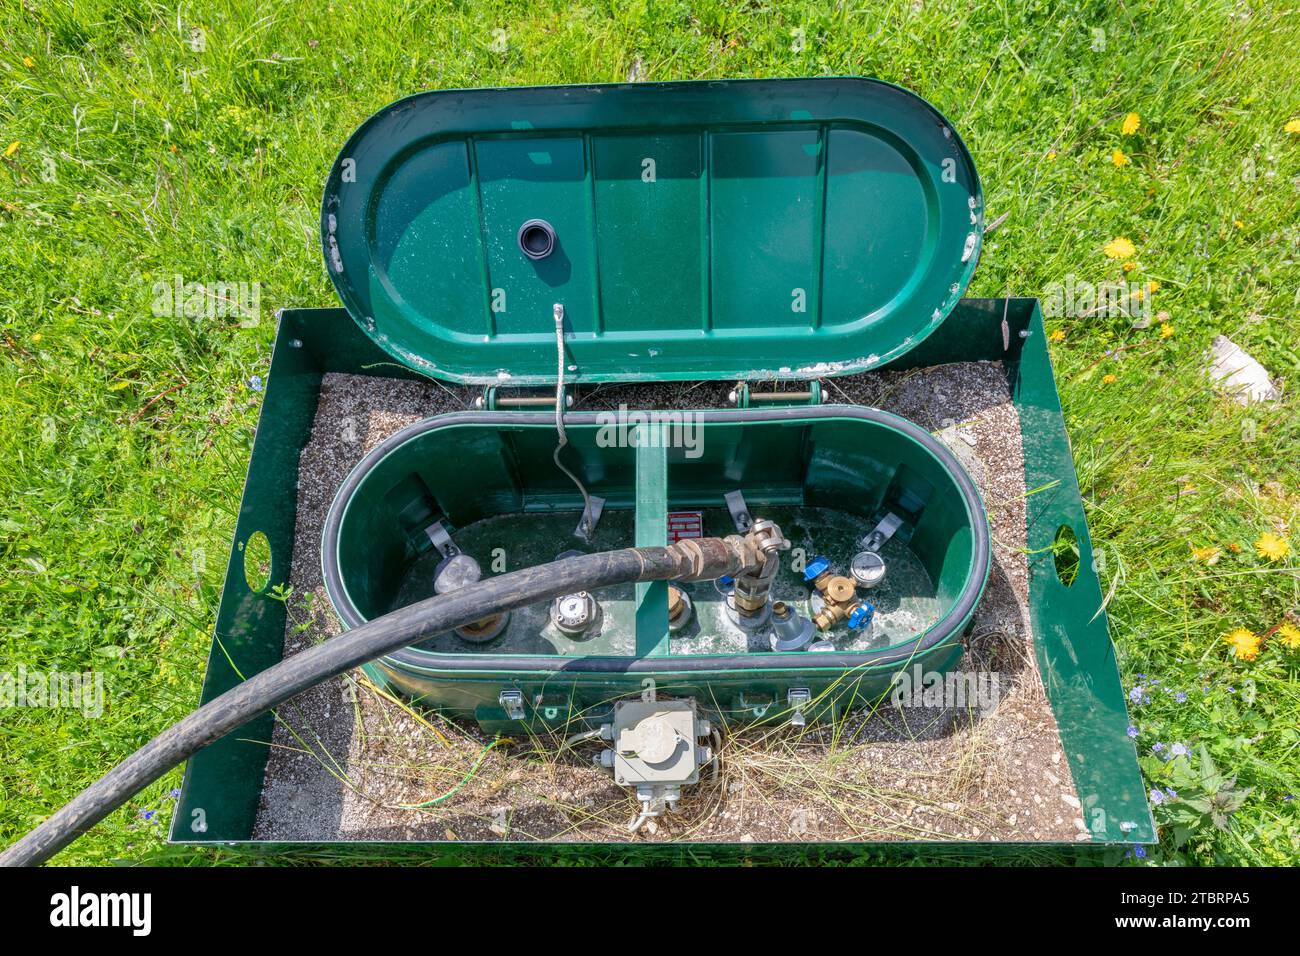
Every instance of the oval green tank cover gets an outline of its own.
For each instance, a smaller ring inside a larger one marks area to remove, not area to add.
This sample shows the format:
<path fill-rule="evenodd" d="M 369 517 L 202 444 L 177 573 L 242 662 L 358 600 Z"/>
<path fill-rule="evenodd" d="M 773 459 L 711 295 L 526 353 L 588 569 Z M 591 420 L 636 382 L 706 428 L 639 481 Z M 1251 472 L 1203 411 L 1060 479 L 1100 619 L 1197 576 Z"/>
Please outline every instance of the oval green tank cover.
<path fill-rule="evenodd" d="M 326 268 L 350 314 L 386 352 L 420 372 L 458 382 L 521 385 L 556 382 L 555 303 L 565 312 L 565 380 L 571 382 L 819 377 L 868 370 L 908 351 L 938 326 L 960 299 L 976 267 L 983 224 L 982 194 L 972 159 L 951 125 L 920 97 L 890 84 L 856 77 L 436 91 L 412 96 L 375 113 L 348 141 L 329 174 L 321 212 Z"/>

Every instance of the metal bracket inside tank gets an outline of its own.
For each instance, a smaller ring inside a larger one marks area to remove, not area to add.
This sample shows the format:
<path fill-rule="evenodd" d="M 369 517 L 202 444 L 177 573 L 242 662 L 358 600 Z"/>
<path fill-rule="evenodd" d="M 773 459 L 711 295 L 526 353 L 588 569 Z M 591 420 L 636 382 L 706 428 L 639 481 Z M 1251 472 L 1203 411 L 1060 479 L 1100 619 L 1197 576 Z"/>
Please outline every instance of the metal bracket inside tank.
<path fill-rule="evenodd" d="M 892 512 L 888 512 L 880 521 L 875 528 L 859 542 L 859 546 L 865 551 L 878 552 L 899 529 L 903 523 L 903 518 Z"/>
<path fill-rule="evenodd" d="M 601 517 L 605 503 L 605 498 L 595 495 L 588 495 L 581 517 L 573 535 L 589 542 L 595 531 Z"/>
<path fill-rule="evenodd" d="M 437 551 L 445 558 L 450 558 L 460 554 L 460 550 L 451 538 L 441 520 L 426 528 L 425 533 Z"/>
<path fill-rule="evenodd" d="M 736 529 L 743 534 L 748 532 L 755 523 L 742 492 L 738 490 L 725 493 L 724 498 Z"/>

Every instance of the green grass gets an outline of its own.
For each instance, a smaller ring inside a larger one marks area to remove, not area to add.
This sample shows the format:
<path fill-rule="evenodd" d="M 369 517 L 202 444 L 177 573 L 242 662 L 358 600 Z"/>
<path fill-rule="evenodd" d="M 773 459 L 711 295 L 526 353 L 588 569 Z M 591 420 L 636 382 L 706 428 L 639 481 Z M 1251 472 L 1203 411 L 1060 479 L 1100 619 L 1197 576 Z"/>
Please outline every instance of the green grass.
<path fill-rule="evenodd" d="M 1121 235 L 1137 246 L 1131 280 L 1160 282 L 1153 306 L 1170 314 L 1171 338 L 1102 316 L 1050 319 L 1056 369 L 1126 682 L 1147 687 L 1149 702 L 1132 708 L 1140 746 L 1202 743 L 1245 800 L 1217 826 L 1196 809 L 1197 789 L 1234 790 L 1225 779 L 1194 780 L 1198 760 L 1143 758 L 1152 785 L 1180 788 L 1180 800 L 1156 809 L 1165 837 L 1147 861 L 1296 863 L 1300 753 L 1297 656 L 1269 637 L 1254 662 L 1233 660 L 1221 636 L 1238 625 L 1263 634 L 1300 608 L 1296 398 L 1247 412 L 1212 395 L 1198 369 L 1212 335 L 1226 332 L 1293 388 L 1300 363 L 1296 316 L 1300 271 L 1300 137 L 1283 130 L 1299 114 L 1300 10 L 1282 5 L 1184 1 L 972 3 L 965 0 L 867 5 L 650 2 L 429 4 L 388 0 L 306 4 L 229 0 L 183 9 L 134 0 L 4 4 L 0 14 L 0 438 L 0 670 L 104 671 L 107 709 L 97 720 L 63 708 L 0 711 L 0 845 L 9 842 L 195 704 L 258 407 L 250 376 L 265 375 L 277 307 L 334 305 L 316 239 L 319 188 L 341 142 L 365 117 L 392 99 L 426 88 L 622 80 L 637 61 L 645 79 L 834 74 L 875 75 L 910 87 L 937 105 L 960 128 L 982 173 L 989 217 L 1010 216 L 988 240 L 971 295 L 1040 294 L 1053 282 L 1115 280 L 1123 275 L 1102 246 Z M 242 857 L 162 845 L 176 771 L 57 858 L 63 862 L 211 862 Z M 260 282 L 261 322 L 155 317 L 152 283 L 179 275 L 192 282 Z M 1290 540 L 1292 553 L 1276 563 L 1257 557 L 1253 543 L 1266 530 Z M 1220 547 L 1217 564 L 1194 562 L 1190 547 Z M 1142 116 L 1136 135 L 1120 133 L 1127 112 Z M 507 52 L 493 52 L 494 29 L 506 30 Z M 1132 159 L 1120 169 L 1110 159 L 1118 146 Z M 205 50 L 192 47 L 191 28 L 202 28 Z"/>

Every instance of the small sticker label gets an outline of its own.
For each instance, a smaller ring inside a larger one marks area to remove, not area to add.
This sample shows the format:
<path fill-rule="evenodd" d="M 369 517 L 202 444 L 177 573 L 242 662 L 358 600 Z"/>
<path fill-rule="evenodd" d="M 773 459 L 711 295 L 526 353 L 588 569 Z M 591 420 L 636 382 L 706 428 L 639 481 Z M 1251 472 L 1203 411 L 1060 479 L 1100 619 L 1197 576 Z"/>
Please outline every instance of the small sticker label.
<path fill-rule="evenodd" d="M 667 517 L 668 543 L 672 544 L 687 538 L 699 538 L 703 536 L 703 529 L 702 512 L 695 511 L 691 512 L 670 512 Z"/>

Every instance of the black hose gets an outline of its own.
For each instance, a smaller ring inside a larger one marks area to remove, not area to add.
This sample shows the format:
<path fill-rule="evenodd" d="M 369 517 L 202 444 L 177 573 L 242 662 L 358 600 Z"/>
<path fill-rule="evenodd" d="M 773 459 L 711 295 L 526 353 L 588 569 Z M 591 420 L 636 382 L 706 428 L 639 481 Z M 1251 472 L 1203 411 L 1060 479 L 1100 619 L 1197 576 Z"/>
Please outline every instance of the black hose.
<path fill-rule="evenodd" d="M 691 538 L 668 547 L 631 548 L 574 557 L 493 577 L 394 611 L 290 657 L 257 674 L 204 705 L 151 740 L 0 855 L 0 866 L 39 865 L 164 773 L 204 747 L 259 715 L 321 682 L 398 649 L 497 613 L 531 605 L 568 593 L 636 581 L 665 580 L 700 580 L 738 573 L 755 560 L 741 538 Z"/>

